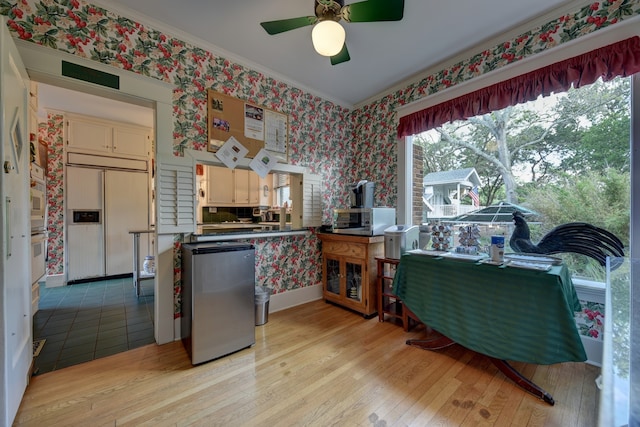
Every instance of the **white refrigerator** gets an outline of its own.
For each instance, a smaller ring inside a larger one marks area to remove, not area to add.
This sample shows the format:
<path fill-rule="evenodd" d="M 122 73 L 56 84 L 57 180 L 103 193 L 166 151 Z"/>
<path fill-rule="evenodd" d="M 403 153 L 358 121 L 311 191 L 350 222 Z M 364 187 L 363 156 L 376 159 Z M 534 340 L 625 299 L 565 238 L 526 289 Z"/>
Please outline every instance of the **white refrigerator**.
<path fill-rule="evenodd" d="M 149 229 L 149 182 L 148 173 L 142 172 L 68 166 L 66 172 L 66 210 L 65 214 L 66 234 L 65 250 L 68 282 L 73 281 L 128 274 L 133 273 L 133 238 L 129 231 Z M 141 248 L 149 246 L 141 237 Z"/>

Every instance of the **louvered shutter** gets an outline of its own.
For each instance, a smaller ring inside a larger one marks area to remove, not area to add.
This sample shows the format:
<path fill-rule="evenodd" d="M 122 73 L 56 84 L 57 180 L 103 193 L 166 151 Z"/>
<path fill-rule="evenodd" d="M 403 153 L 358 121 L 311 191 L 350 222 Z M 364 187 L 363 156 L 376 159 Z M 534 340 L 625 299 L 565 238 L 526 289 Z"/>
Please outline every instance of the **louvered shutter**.
<path fill-rule="evenodd" d="M 159 234 L 168 233 L 191 233 L 195 232 L 196 221 L 195 216 L 196 191 L 195 182 L 195 171 L 191 160 L 173 156 L 160 159 L 158 166 L 156 188 L 158 208 L 157 223 L 156 229 Z"/>
<path fill-rule="evenodd" d="M 322 225 L 322 198 L 321 177 L 318 175 L 304 173 L 306 174 L 290 176 L 293 181 L 291 189 L 293 200 L 302 200 L 301 206 L 294 205 L 292 209 L 292 228 L 309 227 L 318 227 Z M 300 191 L 302 194 L 295 194 Z"/>

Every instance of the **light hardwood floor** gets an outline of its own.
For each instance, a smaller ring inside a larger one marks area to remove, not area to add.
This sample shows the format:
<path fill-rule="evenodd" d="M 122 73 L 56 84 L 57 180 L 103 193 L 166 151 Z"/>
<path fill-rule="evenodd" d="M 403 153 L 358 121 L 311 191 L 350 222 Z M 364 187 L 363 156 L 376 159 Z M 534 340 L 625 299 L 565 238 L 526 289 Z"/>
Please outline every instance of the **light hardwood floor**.
<path fill-rule="evenodd" d="M 408 338 L 418 338 L 426 334 L 422 325 L 405 334 L 401 326 L 388 322 L 381 323 L 375 318 L 368 320 L 359 315 L 321 301 L 317 301 L 269 315 L 269 322 L 256 328 L 256 345 L 221 359 L 193 367 L 180 342 L 159 346 L 151 345 L 34 377 L 28 387 L 14 425 L 22 426 L 259 426 L 563 426 L 589 427 L 597 424 L 597 403 L 595 381 L 600 369 L 583 363 L 568 363 L 546 366 L 512 363 L 526 376 L 532 379 L 555 398 L 556 406 L 551 406 L 523 391 L 502 375 L 485 357 L 456 345 L 437 352 L 423 350 L 404 344 Z"/>

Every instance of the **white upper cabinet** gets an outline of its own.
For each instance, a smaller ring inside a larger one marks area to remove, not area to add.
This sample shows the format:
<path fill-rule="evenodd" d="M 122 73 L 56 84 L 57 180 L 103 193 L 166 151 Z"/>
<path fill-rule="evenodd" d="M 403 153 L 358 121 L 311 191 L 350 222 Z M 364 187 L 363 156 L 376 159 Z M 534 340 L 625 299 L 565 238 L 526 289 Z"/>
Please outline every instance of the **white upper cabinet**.
<path fill-rule="evenodd" d="M 106 156 L 145 159 L 149 157 L 151 149 L 151 133 L 150 129 L 142 127 L 86 117 L 73 114 L 67 114 L 67 151 Z"/>
<path fill-rule="evenodd" d="M 249 204 L 250 199 L 249 182 L 249 171 L 237 169 L 233 171 L 234 173 L 235 198 L 234 200 L 236 204 Z"/>
<path fill-rule="evenodd" d="M 206 174 L 207 190 L 207 205 L 212 206 L 258 206 L 260 203 L 260 181 L 259 177 L 255 172 L 244 169 L 231 169 L 224 167 L 208 166 Z"/>
<path fill-rule="evenodd" d="M 214 167 L 208 166 L 206 174 L 207 184 L 207 192 L 206 196 L 208 205 L 215 206 L 227 206 L 235 204 L 235 190 L 233 176 L 233 170 L 223 167 Z"/>
<path fill-rule="evenodd" d="M 127 157 L 136 157 L 145 158 L 149 156 L 151 147 L 151 138 L 149 130 L 145 128 L 129 126 L 119 125 L 113 128 L 113 153 L 116 154 Z"/>

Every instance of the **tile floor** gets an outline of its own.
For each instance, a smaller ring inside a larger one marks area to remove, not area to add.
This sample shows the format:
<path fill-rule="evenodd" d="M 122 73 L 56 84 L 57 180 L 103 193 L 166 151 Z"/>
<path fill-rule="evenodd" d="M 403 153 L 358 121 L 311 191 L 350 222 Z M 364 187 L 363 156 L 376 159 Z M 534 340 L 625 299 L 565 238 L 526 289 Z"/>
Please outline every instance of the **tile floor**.
<path fill-rule="evenodd" d="M 34 375 L 52 371 L 149 344 L 154 342 L 153 319 L 154 307 L 153 280 L 142 280 L 140 297 L 136 298 L 131 278 L 119 278 L 52 288 L 48 288 L 41 284 L 39 309 L 33 320 L 33 330 L 34 340 L 46 338 L 44 346 L 35 360 Z"/>

